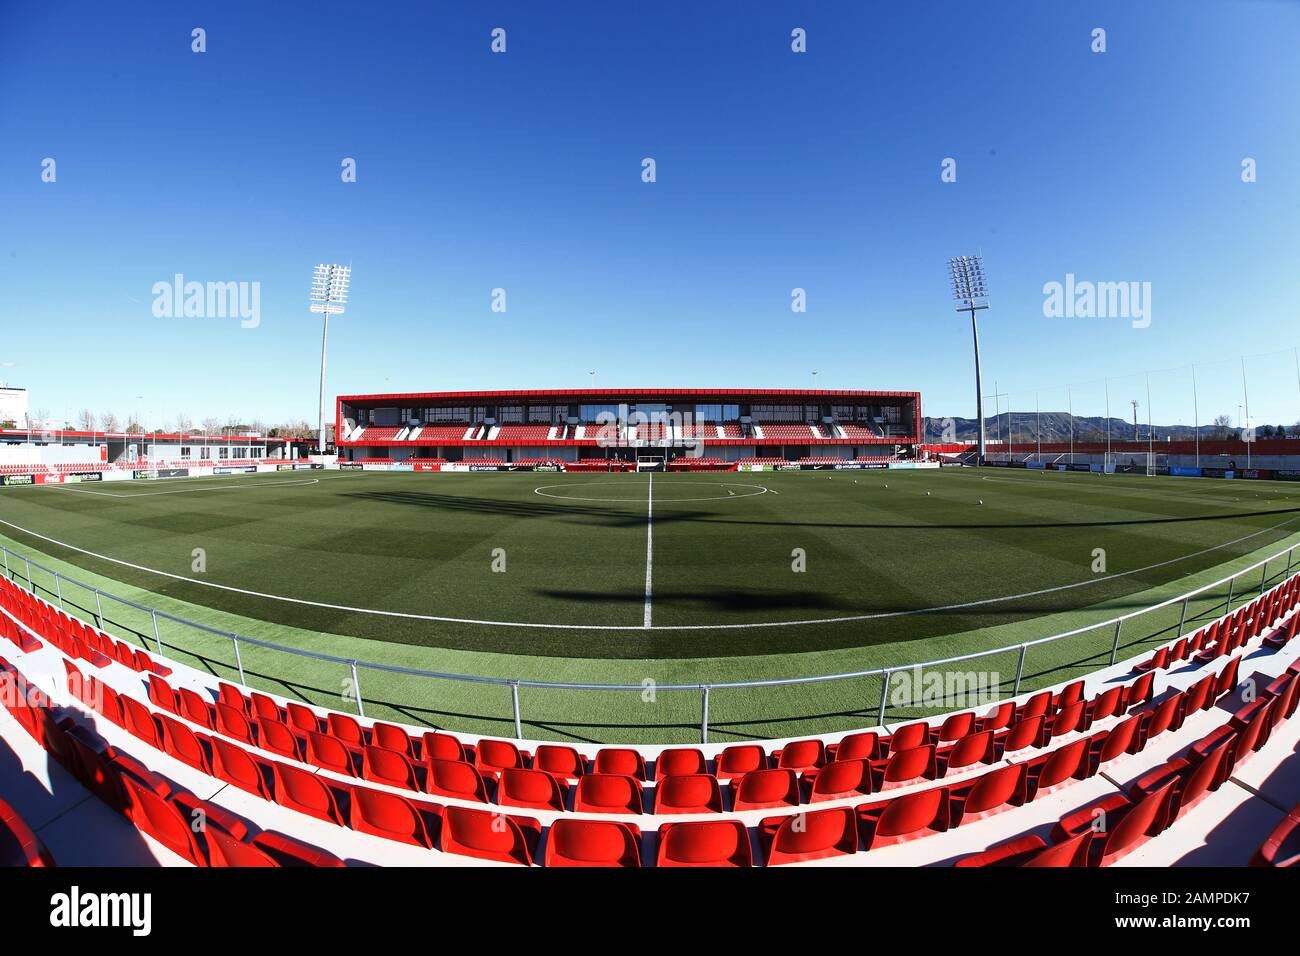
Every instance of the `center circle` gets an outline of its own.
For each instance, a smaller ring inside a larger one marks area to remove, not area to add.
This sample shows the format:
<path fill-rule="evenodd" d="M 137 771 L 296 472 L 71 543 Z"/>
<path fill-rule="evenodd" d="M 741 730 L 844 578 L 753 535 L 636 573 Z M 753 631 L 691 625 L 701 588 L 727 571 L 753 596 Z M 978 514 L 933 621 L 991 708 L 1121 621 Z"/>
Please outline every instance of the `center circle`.
<path fill-rule="evenodd" d="M 582 482 L 580 488 L 614 485 L 629 491 L 627 496 L 585 496 L 547 493 L 549 489 L 565 488 L 571 490 L 579 490 L 574 486 L 559 484 L 540 486 L 534 489 L 534 493 L 540 496 L 561 500 L 586 501 L 612 503 L 642 503 L 648 498 L 650 485 L 631 484 L 620 481 Z M 722 494 L 703 496 L 681 497 L 665 496 L 661 490 L 655 489 L 653 501 L 662 503 L 725 500 L 751 497 L 768 493 L 766 486 L 732 482 L 697 482 L 661 483 L 661 487 L 680 487 L 685 485 L 715 486 L 721 488 Z M 731 487 L 746 491 L 730 491 Z"/>

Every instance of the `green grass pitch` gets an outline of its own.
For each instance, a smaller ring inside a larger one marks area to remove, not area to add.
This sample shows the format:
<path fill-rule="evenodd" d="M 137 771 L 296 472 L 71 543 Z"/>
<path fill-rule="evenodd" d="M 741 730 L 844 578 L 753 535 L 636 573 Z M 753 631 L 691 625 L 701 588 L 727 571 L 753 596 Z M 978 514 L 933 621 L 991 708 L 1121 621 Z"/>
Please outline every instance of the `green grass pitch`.
<path fill-rule="evenodd" d="M 685 683 L 804 675 L 898 664 L 1009 644 L 1147 605 L 1292 542 L 1300 528 L 1300 484 L 983 469 L 979 470 L 620 475 L 303 472 L 241 477 L 8 488 L 0 492 L 0 534 L 17 550 L 117 593 L 250 636 L 383 664 L 541 680 Z M 737 737 L 861 723 L 880 701 L 877 680 L 722 693 L 712 707 L 718 734 L 731 724 Z M 680 691 L 654 717 L 628 718 L 626 694 L 575 694 L 524 688 L 531 732 L 594 739 L 688 736 L 701 702 Z M 362 678 L 366 712 L 500 733 L 509 693 L 368 670 Z M 244 664 L 277 690 L 319 700 L 337 694 L 338 667 L 250 648 Z M 1106 635 L 1033 652 L 1023 687 L 1098 666 Z M 231 656 L 220 644 L 204 650 L 169 626 L 165 641 L 228 676 Z M 1157 616 L 1125 637 L 1125 649 L 1160 637 L 1172 622 Z M 151 641 L 150 627 L 119 608 L 122 629 Z"/>

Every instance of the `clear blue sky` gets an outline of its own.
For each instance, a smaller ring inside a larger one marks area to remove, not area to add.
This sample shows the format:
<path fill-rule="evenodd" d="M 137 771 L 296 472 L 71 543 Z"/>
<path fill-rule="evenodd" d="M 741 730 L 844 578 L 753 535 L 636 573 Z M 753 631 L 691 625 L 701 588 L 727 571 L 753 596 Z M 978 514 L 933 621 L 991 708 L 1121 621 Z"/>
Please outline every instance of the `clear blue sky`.
<path fill-rule="evenodd" d="M 306 311 L 310 269 L 318 260 L 353 263 L 350 311 L 332 325 L 330 392 L 587 385 L 593 368 L 599 385 L 806 386 L 880 388 L 921 389 L 927 414 L 973 415 L 968 323 L 953 312 L 945 279 L 948 255 L 984 252 L 994 307 L 981 319 L 988 388 L 1011 392 L 1017 409 L 1066 407 L 1065 383 L 1076 381 L 1075 412 L 1101 412 L 1103 376 L 1115 376 L 1112 411 L 1128 416 L 1146 370 L 1200 364 L 1202 422 L 1243 402 L 1238 356 L 1279 353 L 1249 361 L 1249 403 L 1257 424 L 1300 418 L 1300 396 L 1291 348 L 1300 343 L 1300 122 L 1300 4 L 1285 2 L 948 3 L 558 4 L 60 2 L 0 5 L 0 377 L 31 389 L 33 407 L 273 420 L 315 416 L 320 320 Z M 242 330 L 236 320 L 154 318 L 152 286 L 178 272 L 190 280 L 260 282 L 261 326 Z M 1042 285 L 1066 277 L 1152 283 L 1150 328 L 1120 320 L 1044 318 Z M 1151 406 L 1157 422 L 1192 420 L 1187 372 L 1155 376 Z M 491 28 L 507 29 L 508 53 L 489 52 Z M 807 29 L 808 53 L 790 52 L 791 28 Z M 808 312 L 790 312 L 791 288 L 807 289 Z M 207 53 L 191 53 L 191 28 L 207 29 Z M 507 313 L 489 311 L 492 288 L 507 289 Z M 1107 29 L 1107 53 L 1090 52 L 1092 28 Z M 958 160 L 958 182 L 939 181 L 944 157 Z M 342 158 L 357 160 L 358 182 L 340 182 Z M 1258 182 L 1241 183 L 1242 158 L 1257 160 Z M 657 160 L 657 183 L 640 181 L 645 156 Z M 43 158 L 57 160 L 57 183 L 41 182 Z"/>

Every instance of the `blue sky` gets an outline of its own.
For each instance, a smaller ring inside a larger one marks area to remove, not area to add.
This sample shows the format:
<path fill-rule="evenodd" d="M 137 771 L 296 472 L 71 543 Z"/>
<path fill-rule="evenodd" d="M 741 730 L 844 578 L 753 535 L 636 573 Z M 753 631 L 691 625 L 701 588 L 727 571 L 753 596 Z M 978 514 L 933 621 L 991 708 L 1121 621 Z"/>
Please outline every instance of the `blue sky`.
<path fill-rule="evenodd" d="M 0 4 L 0 377 L 31 389 L 33 407 L 199 417 L 315 418 L 320 320 L 306 311 L 310 270 L 318 260 L 353 263 L 353 301 L 331 330 L 330 392 L 588 385 L 687 386 L 804 386 L 881 388 L 921 390 L 927 414 L 973 415 L 969 323 L 951 310 L 946 257 L 983 251 L 993 307 L 981 317 L 987 390 L 1009 392 L 1013 405 L 1101 413 L 1107 375 L 1115 415 L 1145 396 L 1143 372 L 1198 364 L 1201 422 L 1242 404 L 1241 354 L 1256 423 L 1300 418 L 1296 276 L 1300 259 L 1299 3 L 1273 2 L 822 4 L 731 4 L 131 3 L 68 2 Z M 260 325 L 245 330 L 236 319 L 154 317 L 152 286 L 179 273 L 188 280 L 260 282 Z M 1151 282 L 1150 320 L 1045 318 L 1042 287 L 1070 273 L 1084 280 Z M 1187 370 L 1153 375 L 1151 413 L 1157 422 L 1192 421 Z M 507 30 L 507 53 L 489 52 L 492 28 Z M 792 28 L 806 28 L 808 53 L 790 51 Z M 807 313 L 790 312 L 793 288 L 807 290 Z M 191 52 L 192 28 L 207 30 L 207 53 Z M 656 159 L 657 183 L 641 182 L 642 158 Z M 957 182 L 940 182 L 940 163 L 957 160 Z M 343 158 L 356 159 L 357 182 L 340 181 Z M 1106 29 L 1106 53 L 1091 52 L 1093 28 Z M 1241 182 L 1244 157 L 1257 161 L 1257 182 Z M 57 182 L 40 181 L 44 158 L 56 159 Z M 507 312 L 490 311 L 495 287 L 506 289 Z"/>

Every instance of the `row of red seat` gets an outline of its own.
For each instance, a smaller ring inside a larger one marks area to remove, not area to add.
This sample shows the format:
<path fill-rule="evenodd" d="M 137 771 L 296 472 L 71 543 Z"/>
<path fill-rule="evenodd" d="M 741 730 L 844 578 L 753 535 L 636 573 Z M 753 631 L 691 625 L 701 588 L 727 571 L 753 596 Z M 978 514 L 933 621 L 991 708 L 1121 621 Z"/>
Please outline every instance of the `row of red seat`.
<path fill-rule="evenodd" d="M 1052 830 L 1052 845 L 1035 835 L 1020 837 L 957 861 L 956 866 L 1095 866 L 1111 864 L 1170 827 L 1181 814 L 1189 810 L 1221 786 L 1241 763 L 1266 744 L 1275 725 L 1294 715 L 1300 695 L 1300 660 L 1285 674 L 1268 684 L 1260 698 L 1239 708 L 1228 722 L 1194 743 L 1184 756 L 1173 758 L 1138 779 L 1124 792 L 1119 792 L 1080 809 L 1059 821 Z"/>
<path fill-rule="evenodd" d="M 258 866 L 342 866 L 342 862 L 329 853 L 272 830 L 253 834 L 247 822 L 217 805 L 199 799 L 129 755 L 114 748 L 95 733 L 55 707 L 39 689 L 30 684 L 13 665 L 0 656 L 0 699 L 30 736 L 97 798 L 129 819 L 139 829 L 195 865 Z M 28 852 L 38 852 L 39 841 L 27 844 Z M 47 854 L 42 859 L 45 865 L 53 865 Z M 203 821 L 201 826 L 192 825 L 197 818 Z"/>
<path fill-rule="evenodd" d="M 1215 620 L 1211 625 L 1160 647 L 1151 657 L 1135 665 L 1134 670 L 1138 672 L 1164 669 L 1188 660 L 1203 664 L 1233 652 L 1284 617 L 1300 603 L 1300 577 L 1296 577 L 1243 606 L 1229 616 Z M 1295 637 L 1300 623 L 1300 613 L 1291 618 L 1285 630 L 1268 638 L 1269 646 L 1278 647 Z"/>
<path fill-rule="evenodd" d="M 171 674 L 171 669 L 156 660 L 144 650 L 115 639 L 35 596 L 9 579 L 0 577 L 0 605 L 14 617 L 0 615 L 0 634 L 25 651 L 38 649 L 41 643 L 31 632 L 36 632 L 73 659 L 82 659 L 96 667 L 103 667 L 113 660 L 138 672 L 152 673 L 164 677 Z"/>

